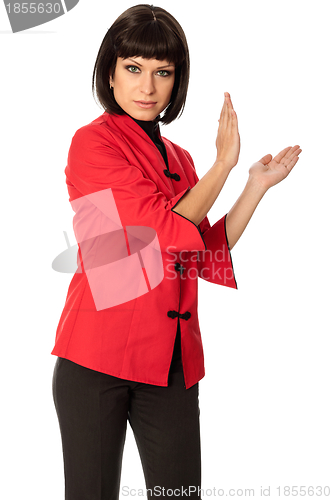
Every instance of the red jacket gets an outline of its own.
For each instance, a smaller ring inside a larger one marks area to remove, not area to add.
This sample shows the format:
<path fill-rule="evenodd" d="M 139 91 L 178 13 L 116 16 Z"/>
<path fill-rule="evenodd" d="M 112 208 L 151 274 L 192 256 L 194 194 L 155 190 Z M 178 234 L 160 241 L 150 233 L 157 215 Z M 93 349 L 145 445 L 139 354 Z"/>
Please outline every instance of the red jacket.
<path fill-rule="evenodd" d="M 237 289 L 225 228 L 225 215 L 211 227 L 206 216 L 198 226 L 176 212 L 176 204 L 199 180 L 191 157 L 188 152 L 163 137 L 169 165 L 168 171 L 159 150 L 140 126 L 128 115 L 111 115 L 106 112 L 95 120 L 77 131 L 72 140 L 65 172 L 70 201 L 75 212 L 74 229 L 79 246 L 77 271 L 71 281 L 63 311 L 58 325 L 53 355 L 66 358 L 91 369 L 124 379 L 167 387 L 170 366 L 179 317 L 181 332 L 182 358 L 185 383 L 187 389 L 203 378 L 205 373 L 203 351 L 197 312 L 198 276 L 208 281 Z"/>

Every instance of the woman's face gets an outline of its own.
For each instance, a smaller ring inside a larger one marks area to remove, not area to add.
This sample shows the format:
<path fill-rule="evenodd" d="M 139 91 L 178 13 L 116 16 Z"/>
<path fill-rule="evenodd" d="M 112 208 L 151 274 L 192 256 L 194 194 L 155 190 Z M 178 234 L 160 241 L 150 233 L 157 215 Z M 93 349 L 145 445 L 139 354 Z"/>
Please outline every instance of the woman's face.
<path fill-rule="evenodd" d="M 113 80 L 110 76 L 110 84 L 113 88 L 114 92 L 114 98 L 121 108 L 132 117 L 138 120 L 148 121 L 153 120 L 166 108 L 169 103 L 175 79 L 175 65 L 166 61 L 162 61 L 155 59 L 145 59 L 141 57 L 135 57 L 124 59 L 118 57 Z"/>

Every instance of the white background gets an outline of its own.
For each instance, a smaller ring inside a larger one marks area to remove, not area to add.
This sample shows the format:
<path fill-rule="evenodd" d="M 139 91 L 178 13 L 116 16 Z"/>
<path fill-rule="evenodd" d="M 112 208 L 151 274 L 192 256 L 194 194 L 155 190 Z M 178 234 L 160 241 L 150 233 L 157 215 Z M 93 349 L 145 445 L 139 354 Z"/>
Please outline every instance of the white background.
<path fill-rule="evenodd" d="M 156 5 L 165 8 L 180 22 L 187 36 L 191 57 L 191 80 L 185 112 L 179 120 L 161 128 L 163 135 L 191 152 L 200 178 L 212 165 L 215 158 L 215 140 L 224 91 L 229 91 L 240 123 L 241 149 L 239 161 L 208 216 L 211 224 L 227 213 L 245 186 L 249 166 L 269 152 L 274 156 L 285 147 L 299 144 L 303 151 L 289 178 L 271 189 L 262 200 L 246 230 L 232 252 L 238 291 L 199 280 L 199 317 L 205 351 L 206 376 L 200 383 L 200 392 L 203 489 L 254 488 L 258 498 L 261 486 L 271 488 L 271 496 L 276 497 L 278 485 L 330 486 L 332 496 L 331 423 L 331 347 L 330 294 L 331 216 L 330 203 L 331 181 L 331 2 L 237 0 L 210 2 L 164 0 Z M 4 5 L 0 4 L 1 102 L 1 123 L 2 305 L 1 413 L 3 472 L 1 499 L 62 500 L 64 487 L 61 439 L 51 388 L 55 357 L 50 354 L 55 340 L 55 333 L 72 275 L 56 273 L 51 266 L 53 259 L 66 248 L 63 230 L 74 245 L 71 210 L 66 189 L 64 171 L 71 139 L 77 129 L 103 114 L 90 93 L 94 61 L 105 33 L 118 16 L 135 2 L 83 0 L 69 13 L 49 23 L 24 32 L 12 34 Z M 134 488 L 146 488 L 133 433 L 128 425 L 121 484 Z"/>

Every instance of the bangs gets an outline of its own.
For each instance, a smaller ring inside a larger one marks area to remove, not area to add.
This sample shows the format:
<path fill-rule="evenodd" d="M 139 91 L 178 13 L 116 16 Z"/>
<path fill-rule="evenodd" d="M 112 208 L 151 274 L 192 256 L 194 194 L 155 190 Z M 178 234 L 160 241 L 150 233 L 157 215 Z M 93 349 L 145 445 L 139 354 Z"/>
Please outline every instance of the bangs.
<path fill-rule="evenodd" d="M 121 34 L 115 42 L 115 48 L 118 57 L 125 59 L 129 57 L 141 57 L 147 59 L 165 60 L 178 66 L 186 59 L 186 54 L 183 49 L 183 45 L 176 35 L 169 30 L 165 32 L 162 25 L 152 20 L 146 23 L 139 24 L 139 26 L 135 25 L 132 30 L 128 30 L 123 37 Z"/>

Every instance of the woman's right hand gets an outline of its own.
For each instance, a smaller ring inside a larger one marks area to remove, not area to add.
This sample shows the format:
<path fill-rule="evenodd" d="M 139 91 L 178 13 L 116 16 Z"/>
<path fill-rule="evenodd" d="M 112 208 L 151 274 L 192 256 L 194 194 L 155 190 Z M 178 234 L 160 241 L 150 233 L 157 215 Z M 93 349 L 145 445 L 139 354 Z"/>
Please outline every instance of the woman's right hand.
<path fill-rule="evenodd" d="M 240 138 L 238 128 L 237 116 L 232 104 L 229 93 L 225 92 L 225 98 L 219 121 L 219 124 L 216 142 L 217 152 L 217 157 L 216 162 L 222 162 L 230 170 L 237 164 L 240 151 Z"/>

